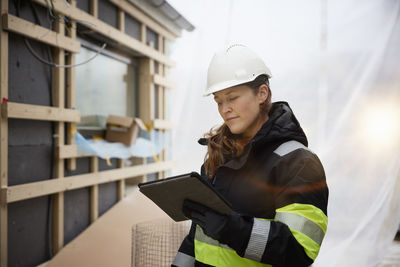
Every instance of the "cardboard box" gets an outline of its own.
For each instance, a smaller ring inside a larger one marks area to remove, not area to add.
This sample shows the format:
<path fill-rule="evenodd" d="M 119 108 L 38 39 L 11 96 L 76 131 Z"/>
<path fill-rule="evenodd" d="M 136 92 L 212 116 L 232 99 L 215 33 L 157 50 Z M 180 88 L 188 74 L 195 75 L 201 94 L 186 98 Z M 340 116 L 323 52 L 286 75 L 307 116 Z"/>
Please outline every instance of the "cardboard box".
<path fill-rule="evenodd" d="M 140 129 L 146 129 L 146 128 L 142 120 L 138 118 L 126 117 L 119 116 L 115 115 L 110 115 L 107 117 L 106 126 L 107 126 L 105 139 L 110 142 L 120 142 L 128 146 L 135 144 Z"/>

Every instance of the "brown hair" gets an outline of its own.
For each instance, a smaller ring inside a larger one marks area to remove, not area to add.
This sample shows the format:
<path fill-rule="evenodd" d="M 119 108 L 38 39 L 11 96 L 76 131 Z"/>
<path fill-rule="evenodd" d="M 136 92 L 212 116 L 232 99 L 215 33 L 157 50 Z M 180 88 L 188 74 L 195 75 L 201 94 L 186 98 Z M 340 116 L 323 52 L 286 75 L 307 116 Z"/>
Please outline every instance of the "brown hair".
<path fill-rule="evenodd" d="M 245 139 L 239 134 L 232 134 L 228 127 L 224 122 L 220 127 L 211 129 L 205 136 L 208 140 L 208 147 L 204 162 L 205 171 L 208 176 L 213 179 L 218 168 L 220 166 L 225 163 L 226 158 L 239 155 L 242 152 L 244 145 L 250 141 Z M 255 94 L 259 92 L 259 87 L 264 84 L 268 86 L 268 91 L 269 93 L 267 99 L 260 107 L 262 112 L 268 114 L 272 106 L 271 99 L 271 89 L 270 91 L 268 76 L 264 75 L 260 75 L 250 82 L 242 84 L 251 88 Z"/>

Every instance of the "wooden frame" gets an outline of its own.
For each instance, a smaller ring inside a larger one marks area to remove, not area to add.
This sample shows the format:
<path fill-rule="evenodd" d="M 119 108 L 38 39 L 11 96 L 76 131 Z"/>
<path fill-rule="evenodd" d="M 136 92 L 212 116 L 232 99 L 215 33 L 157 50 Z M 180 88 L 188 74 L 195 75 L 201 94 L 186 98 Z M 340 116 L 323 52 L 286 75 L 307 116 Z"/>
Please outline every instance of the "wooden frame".
<path fill-rule="evenodd" d="M 153 76 L 152 74 L 152 82 L 160 86 L 173 89 L 176 88 L 176 84 L 173 82 L 169 80 L 163 76 L 158 74 L 154 74 Z"/>
<path fill-rule="evenodd" d="M 17 17 L 10 14 L 2 14 L 2 22 L 3 30 L 7 30 L 42 42 L 55 47 L 59 47 L 71 52 L 78 53 L 80 52 L 80 42 L 79 42 L 72 38 L 67 37 L 63 35 L 25 20 Z"/>
<path fill-rule="evenodd" d="M 0 186 L 2 190 L 8 186 L 8 118 L 2 115 L 0 119 Z M 0 37 L 0 102 L 8 98 L 8 33 L 1 30 Z M 0 201 L 0 266 L 7 266 L 8 248 L 8 206 L 6 200 L 5 202 L 2 195 Z M 2 16 L 8 13 L 8 0 L 1 0 L 0 4 L 1 14 Z"/>
<path fill-rule="evenodd" d="M 56 11 L 76 21 L 79 21 L 92 30 L 101 34 L 105 36 L 110 37 L 118 42 L 118 43 L 131 50 L 137 51 L 145 56 L 149 57 L 165 64 L 172 67 L 175 65 L 175 62 L 166 56 L 154 49 L 150 47 L 138 40 L 123 33 L 117 29 L 111 26 L 91 15 L 75 7 L 71 6 L 66 6 L 64 2 L 59 0 L 54 0 L 54 7 Z M 45 0 L 32 0 L 42 5 L 46 5 Z"/>
<path fill-rule="evenodd" d="M 53 196 L 53 254 L 55 254 L 64 246 L 64 192 L 62 191 L 54 195 Z M 53 85 L 54 105 L 60 109 L 64 108 L 65 102 L 65 72 L 64 68 L 53 68 Z M 55 172 L 53 181 L 64 181 L 64 160 L 56 157 L 54 162 Z M 56 124 L 56 137 L 55 145 L 58 146 L 64 145 L 65 141 L 65 125 L 63 121 L 58 121 Z M 58 65 L 65 65 L 65 55 L 64 50 L 60 48 L 56 48 L 53 55 L 54 63 Z M 56 21 L 54 21 L 53 27 L 59 35 L 64 36 L 65 34 L 65 29 L 64 25 Z"/>
<path fill-rule="evenodd" d="M 149 17 L 129 2 L 122 0 L 109 0 L 120 9 L 118 15 L 118 30 L 98 19 L 98 0 L 90 0 L 91 14 L 86 13 L 76 7 L 76 0 L 71 0 L 70 5 L 66 5 L 63 0 L 53 0 L 55 10 L 61 14 L 72 19 L 72 26 L 67 37 L 63 23 L 55 22 L 52 30 L 40 26 L 15 16 L 8 13 L 8 0 L 1 0 L 1 16 L 2 30 L 0 34 L 0 95 L 1 99 L 0 138 L 0 266 L 7 266 L 8 222 L 8 204 L 47 195 L 52 196 L 53 206 L 53 235 L 52 245 L 54 255 L 64 246 L 64 192 L 86 187 L 90 187 L 90 218 L 93 223 L 98 217 L 99 184 L 111 182 L 117 182 L 118 193 L 118 201 L 125 196 L 125 180 L 133 178 L 145 179 L 146 174 L 158 173 L 158 177 L 165 177 L 165 171 L 174 167 L 175 163 L 171 161 L 166 161 L 165 150 L 159 156 L 160 161 L 148 164 L 145 158 L 136 158 L 135 165 L 130 167 L 125 167 L 124 159 L 119 159 L 117 169 L 98 171 L 98 157 L 91 155 L 79 155 L 75 141 L 76 123 L 80 121 L 80 112 L 76 109 L 76 80 L 74 67 L 66 69 L 57 67 L 53 67 L 53 100 L 54 106 L 45 106 L 8 102 L 8 32 L 12 32 L 52 46 L 54 63 L 59 66 L 76 64 L 74 55 L 80 51 L 81 44 L 76 39 L 76 21 L 84 24 L 92 30 L 112 40 L 135 53 L 144 56 L 140 60 L 140 103 L 146 103 L 139 107 L 139 116 L 151 127 L 164 131 L 173 127 L 171 123 L 165 120 L 166 116 L 165 93 L 166 88 L 175 88 L 174 83 L 165 78 L 165 68 L 174 66 L 174 62 L 165 55 L 165 46 L 166 40 L 174 40 L 177 36 Z M 12 186 L 8 186 L 8 118 L 17 119 L 54 121 L 56 128 L 54 171 L 52 179 L 31 183 Z M 76 161 L 77 157 L 90 157 L 90 173 L 64 178 L 65 162 L 68 170 L 76 169 Z M 125 34 L 125 12 L 141 22 L 141 39 L 137 40 Z M 155 45 L 146 43 L 146 34 L 147 26 L 158 34 L 158 50 L 153 49 Z M 154 64 L 156 60 L 159 66 L 158 74 L 154 72 Z M 37 3 L 46 6 L 46 0 L 32 0 Z M 154 93 L 158 94 L 158 103 L 154 103 Z M 159 107 L 158 114 L 154 114 L 154 105 Z M 158 84 L 158 89 L 155 93 L 154 86 Z"/>
<path fill-rule="evenodd" d="M 160 171 L 170 169 L 176 165 L 173 161 L 150 163 L 149 164 L 109 170 L 73 176 L 62 179 L 54 179 L 31 183 L 7 187 L 1 189 L 2 198 L 6 200 L 9 203 L 56 193 L 82 188 L 105 183 L 117 181 Z"/>
<path fill-rule="evenodd" d="M 67 109 L 76 109 L 76 74 L 74 68 L 67 68 Z M 77 127 L 75 123 L 71 123 L 66 127 L 68 127 L 67 136 L 67 144 L 71 145 L 75 144 L 75 139 L 76 127 Z M 75 157 L 67 160 L 67 170 L 76 170 L 76 162 Z M 76 22 L 71 22 L 70 34 L 70 38 L 76 39 L 77 35 L 76 30 Z M 72 65 L 76 64 L 75 57 L 75 53 L 69 53 L 67 56 L 67 65 Z M 70 5 L 76 8 L 77 0 L 71 0 Z"/>
<path fill-rule="evenodd" d="M 164 36 L 168 39 L 173 41 L 174 39 L 178 37 L 176 34 L 167 30 L 161 25 L 156 22 L 148 16 L 133 5 L 125 1 L 121 0 L 110 0 L 110 3 L 111 2 L 117 6 L 122 10 L 129 14 L 137 20 L 143 24 L 146 25 L 159 35 Z"/>
<path fill-rule="evenodd" d="M 66 109 L 59 107 L 52 107 L 36 105 L 25 104 L 10 102 L 3 102 L 1 105 L 3 118 L 14 118 L 21 119 L 40 120 L 53 121 L 76 122 L 80 122 L 80 113 L 78 110 Z"/>

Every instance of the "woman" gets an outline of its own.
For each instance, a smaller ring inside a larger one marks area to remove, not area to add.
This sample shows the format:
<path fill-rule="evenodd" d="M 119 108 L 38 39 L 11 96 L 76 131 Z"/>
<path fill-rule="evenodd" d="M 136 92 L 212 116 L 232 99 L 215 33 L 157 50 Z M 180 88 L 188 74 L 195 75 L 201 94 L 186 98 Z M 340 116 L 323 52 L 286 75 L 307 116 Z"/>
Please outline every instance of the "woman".
<path fill-rule="evenodd" d="M 182 243 L 172 266 L 191 266 L 310 266 L 317 256 L 327 227 L 327 212 L 328 190 L 323 168 L 317 156 L 307 148 L 308 142 L 304 133 L 288 104 L 284 102 L 271 103 L 271 92 L 269 86 L 270 71 L 259 57 L 245 46 L 235 45 L 223 51 L 215 54 L 208 69 L 208 81 L 206 95 L 213 94 L 224 124 L 215 131 L 212 131 L 198 141 L 209 148 L 201 172 L 232 205 L 234 212 L 228 215 L 220 214 L 209 207 L 187 200 L 183 203 L 183 213 L 192 220 L 191 230 Z"/>

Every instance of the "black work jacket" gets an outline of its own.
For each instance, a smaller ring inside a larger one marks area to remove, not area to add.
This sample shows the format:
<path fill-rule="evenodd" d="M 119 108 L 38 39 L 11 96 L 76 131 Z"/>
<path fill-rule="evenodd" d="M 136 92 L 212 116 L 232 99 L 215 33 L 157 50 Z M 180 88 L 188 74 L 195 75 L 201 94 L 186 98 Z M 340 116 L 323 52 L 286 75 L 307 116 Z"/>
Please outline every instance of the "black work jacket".
<path fill-rule="evenodd" d="M 233 209 L 240 214 L 257 218 L 274 219 L 277 209 L 293 203 L 311 204 L 327 214 L 328 192 L 324 170 L 318 157 L 307 148 L 308 144 L 307 139 L 303 131 L 289 106 L 286 102 L 275 102 L 272 107 L 267 121 L 252 139 L 245 147 L 240 155 L 227 160 L 225 164 L 219 167 L 212 182 L 217 190 L 232 204 Z M 261 262 L 277 266 L 309 266 L 313 261 L 306 254 L 303 248 L 296 240 L 287 226 L 278 222 L 272 222 L 267 245 Z M 180 252 L 194 257 L 194 247 L 193 243 L 195 227 L 192 225 L 191 231 L 182 244 L 179 250 Z M 283 151 L 277 152 L 282 144 L 289 141 L 296 141 L 302 144 L 303 148 L 287 152 Z M 248 237 L 242 237 L 237 233 L 231 234 L 243 238 L 243 242 L 248 242 Z M 253 227 L 250 220 L 248 224 L 242 227 L 247 228 Z M 202 263 L 196 262 L 195 266 L 207 266 Z M 206 144 L 206 139 L 200 139 L 199 143 Z M 202 175 L 205 176 L 204 169 L 202 165 Z"/>

